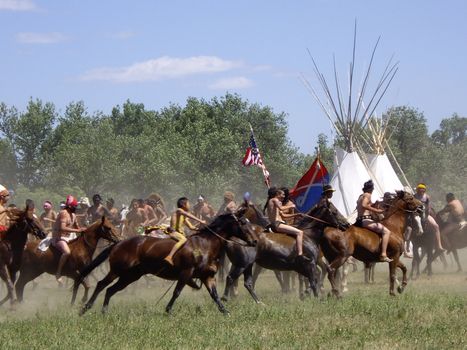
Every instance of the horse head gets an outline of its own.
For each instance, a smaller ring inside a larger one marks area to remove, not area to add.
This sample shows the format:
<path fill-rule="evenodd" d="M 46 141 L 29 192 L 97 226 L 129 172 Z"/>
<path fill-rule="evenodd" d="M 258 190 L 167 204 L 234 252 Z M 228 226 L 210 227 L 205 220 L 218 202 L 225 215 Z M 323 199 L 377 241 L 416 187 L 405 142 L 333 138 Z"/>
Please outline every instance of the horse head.
<path fill-rule="evenodd" d="M 264 215 L 254 204 L 242 204 L 238 209 L 236 213 L 234 214 L 239 218 L 244 218 L 248 219 L 251 223 L 264 227 L 266 227 L 271 224 L 270 223 L 269 219 L 266 217 Z"/>
<path fill-rule="evenodd" d="M 410 193 L 403 191 L 396 191 L 395 195 L 387 193 L 384 197 L 383 204 L 387 208 L 388 212 L 393 207 L 393 212 L 387 216 L 391 216 L 394 212 L 399 210 L 405 212 L 406 216 L 409 221 L 409 225 L 419 233 L 417 234 L 422 234 L 423 232 L 422 218 L 424 214 L 424 210 L 422 202 L 417 199 Z"/>
<path fill-rule="evenodd" d="M 93 224 L 86 229 L 85 233 L 94 233 L 96 239 L 103 239 L 108 241 L 112 243 L 116 243 L 120 241 L 119 235 L 116 229 L 107 217 L 103 216 L 101 220 L 98 220 Z"/>
<path fill-rule="evenodd" d="M 311 218 L 307 218 L 307 216 L 314 217 L 323 221 L 323 222 L 314 221 L 316 225 L 320 224 L 324 226 L 329 226 L 337 228 L 344 231 L 350 227 L 350 224 L 344 216 L 340 214 L 338 210 L 332 204 L 328 207 L 324 205 L 317 205 L 312 208 L 304 218 L 304 220 L 309 221 L 314 220 Z"/>
<path fill-rule="evenodd" d="M 251 224 L 249 220 L 245 217 L 239 218 L 234 214 L 224 214 L 217 217 L 210 225 L 205 227 L 204 229 L 210 232 L 223 239 L 227 239 L 231 237 L 236 237 L 246 242 L 250 246 L 256 246 L 256 233 L 254 229 L 255 225 Z"/>
<path fill-rule="evenodd" d="M 13 238 L 18 235 L 16 234 L 17 230 L 26 234 L 32 234 L 40 239 L 44 239 L 47 235 L 42 225 L 36 217 L 29 215 L 27 210 L 17 210 L 12 212 L 10 231 L 14 234 L 9 236 Z"/>

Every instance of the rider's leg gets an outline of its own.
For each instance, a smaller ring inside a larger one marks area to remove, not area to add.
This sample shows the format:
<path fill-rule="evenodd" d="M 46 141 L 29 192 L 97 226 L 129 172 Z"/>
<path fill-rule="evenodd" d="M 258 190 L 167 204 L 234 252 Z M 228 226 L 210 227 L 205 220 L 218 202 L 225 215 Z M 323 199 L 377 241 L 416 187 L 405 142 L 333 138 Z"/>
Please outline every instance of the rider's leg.
<path fill-rule="evenodd" d="M 300 230 L 292 226 L 287 225 L 282 223 L 277 226 L 277 232 L 282 233 L 283 233 L 294 236 L 296 239 L 296 243 L 298 256 L 302 256 L 303 254 L 303 231 Z"/>
<path fill-rule="evenodd" d="M 382 247 L 381 251 L 380 260 L 386 262 L 390 262 L 393 260 L 387 257 L 387 248 L 389 241 L 390 235 L 390 231 L 385 227 L 381 224 L 370 220 L 363 220 L 363 224 L 362 222 L 363 227 L 368 229 L 374 232 L 378 233 L 382 235 Z"/>
<path fill-rule="evenodd" d="M 55 245 L 62 253 L 59 262 L 56 274 L 56 278 L 59 283 L 63 283 L 61 277 L 63 268 L 71 252 L 66 241 L 60 240 Z"/>
<path fill-rule="evenodd" d="M 404 256 L 408 258 L 413 258 L 413 256 L 411 252 L 410 251 L 410 241 L 412 232 L 412 228 L 409 226 L 407 226 L 405 231 L 404 234 L 404 238 L 405 242 L 404 247 Z"/>
<path fill-rule="evenodd" d="M 175 239 L 177 241 L 173 247 L 169 254 L 164 260 L 170 264 L 171 265 L 173 265 L 173 257 L 178 250 L 184 245 L 187 240 L 185 236 L 181 233 L 176 231 L 174 231 L 170 233 L 170 237 Z"/>
<path fill-rule="evenodd" d="M 444 251 L 444 248 L 442 247 L 440 233 L 439 225 L 436 222 L 434 218 L 430 215 L 427 218 L 429 224 L 435 231 L 436 238 L 438 250 Z"/>

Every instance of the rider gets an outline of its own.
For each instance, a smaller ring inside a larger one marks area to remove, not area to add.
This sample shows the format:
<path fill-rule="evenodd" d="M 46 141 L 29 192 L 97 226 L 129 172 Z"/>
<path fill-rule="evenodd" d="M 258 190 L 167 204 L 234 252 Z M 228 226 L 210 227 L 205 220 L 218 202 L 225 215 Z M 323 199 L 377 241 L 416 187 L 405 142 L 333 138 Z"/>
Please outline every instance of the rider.
<path fill-rule="evenodd" d="M 47 200 L 43 202 L 43 206 L 44 212 L 42 213 L 40 217 L 40 221 L 44 228 L 46 232 L 50 233 L 52 229 L 52 224 L 56 221 L 57 215 L 57 213 L 53 210 L 53 206 L 51 202 L 52 201 Z"/>
<path fill-rule="evenodd" d="M 207 221 L 211 220 L 215 215 L 215 212 L 212 206 L 207 202 L 205 197 L 203 195 L 199 195 L 198 200 L 197 198 L 197 203 L 193 208 L 193 214 L 200 219 Z"/>
<path fill-rule="evenodd" d="M 435 232 L 437 244 L 437 250 L 443 252 L 446 250 L 442 247 L 439 226 L 436 222 L 434 218 L 431 214 L 432 210 L 431 205 L 431 199 L 426 193 L 427 186 L 423 183 L 419 183 L 416 188 L 416 192 L 414 197 L 422 202 L 424 206 L 425 210 L 425 216 L 428 226 L 432 228 Z"/>
<path fill-rule="evenodd" d="M 448 224 L 443 231 L 444 235 L 446 236 L 450 234 L 464 225 L 465 225 L 465 213 L 464 208 L 461 202 L 457 199 L 453 193 L 448 193 L 446 196 L 447 205 L 437 215 L 442 215 L 446 213 L 450 213 L 447 220 Z"/>
<path fill-rule="evenodd" d="M 235 202 L 235 197 L 234 193 L 230 191 L 226 191 L 224 194 L 224 201 L 220 208 L 219 209 L 216 215 L 217 216 L 224 214 L 231 214 L 236 212 L 237 206 Z"/>
<path fill-rule="evenodd" d="M 387 256 L 387 248 L 391 232 L 384 226 L 380 223 L 375 222 L 372 217 L 371 213 L 381 214 L 385 210 L 373 207 L 371 200 L 371 195 L 374 189 L 374 185 L 372 180 L 368 180 L 370 181 L 365 182 L 363 188 L 362 187 L 363 194 L 360 195 L 357 201 L 357 208 L 358 216 L 356 221 L 355 226 L 365 228 L 370 230 L 378 234 L 382 235 L 382 249 L 380 257 L 380 261 L 385 262 L 390 262 L 394 261 Z"/>
<path fill-rule="evenodd" d="M 95 194 L 92 198 L 93 205 L 89 208 L 88 207 L 87 213 L 92 223 L 102 218 L 102 216 L 110 216 L 110 214 L 106 207 L 102 204 L 102 198 L 99 194 Z"/>
<path fill-rule="evenodd" d="M 120 223 L 120 214 L 118 209 L 114 207 L 115 202 L 113 198 L 108 198 L 106 201 L 106 207 L 109 212 L 110 216 L 109 217 L 110 220 L 113 225 L 118 226 Z"/>
<path fill-rule="evenodd" d="M 205 221 L 198 218 L 189 212 L 190 208 L 189 200 L 185 197 L 180 197 L 177 202 L 177 210 L 172 214 L 169 233 L 170 237 L 177 241 L 173 247 L 169 254 L 164 260 L 170 265 L 174 265 L 173 261 L 173 257 L 178 250 L 185 244 L 187 240 L 184 234 L 184 226 L 186 226 L 193 231 L 197 228 L 187 219 L 191 219 L 200 223 L 201 224 L 206 224 Z"/>
<path fill-rule="evenodd" d="M 86 228 L 80 228 L 77 222 L 75 212 L 79 202 L 71 195 L 68 195 L 65 202 L 65 208 L 60 211 L 52 229 L 52 243 L 62 254 L 59 261 L 56 277 L 58 283 L 62 285 L 62 270 L 71 252 L 66 239 L 67 239 L 72 232 L 78 233 L 83 232 Z"/>
<path fill-rule="evenodd" d="M 10 210 L 6 205 L 9 199 L 10 194 L 9 192 L 4 186 L 0 185 L 0 234 L 1 234 L 7 231 L 10 224 L 10 221 L 9 216 Z"/>
<path fill-rule="evenodd" d="M 303 215 L 301 213 L 291 214 L 285 213 L 291 208 L 295 208 L 295 205 L 291 202 L 285 206 L 282 203 L 285 197 L 285 192 L 274 187 L 273 187 L 268 190 L 268 198 L 263 211 L 267 212 L 267 215 L 271 223 L 270 226 L 273 232 L 280 233 L 284 233 L 295 237 L 296 239 L 297 254 L 299 259 L 305 260 L 309 259 L 303 255 L 303 231 L 296 228 L 285 223 L 283 220 Z"/>
<path fill-rule="evenodd" d="M 78 203 L 79 205 L 76 211 L 76 213 L 77 221 L 80 227 L 85 227 L 89 225 L 89 220 L 88 209 L 91 207 L 90 202 L 88 197 L 81 197 Z"/>

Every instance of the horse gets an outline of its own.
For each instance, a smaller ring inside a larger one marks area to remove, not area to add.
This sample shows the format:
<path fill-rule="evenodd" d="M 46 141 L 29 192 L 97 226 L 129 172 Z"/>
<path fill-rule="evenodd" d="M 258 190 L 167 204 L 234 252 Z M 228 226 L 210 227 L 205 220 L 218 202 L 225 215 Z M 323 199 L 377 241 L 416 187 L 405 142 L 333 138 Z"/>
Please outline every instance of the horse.
<path fill-rule="evenodd" d="M 231 269 L 227 278 L 223 300 L 228 300 L 233 282 L 243 273 L 244 277 L 244 285 L 256 303 L 261 303 L 254 289 L 253 283 L 252 268 L 254 263 L 264 268 L 285 271 L 295 271 L 306 278 L 315 297 L 318 296 L 317 264 L 319 253 L 317 242 L 324 226 L 329 225 L 336 227 L 340 225 L 335 215 L 326 207 L 318 207 L 316 211 L 304 216 L 299 222 L 297 227 L 304 231 L 303 250 L 306 257 L 310 259 L 309 263 L 298 262 L 296 248 L 295 239 L 284 234 L 267 232 L 260 226 L 256 226 L 256 232 L 258 236 L 256 248 L 250 248 L 231 244 L 227 245 L 227 254 L 232 263 Z M 265 227 L 268 221 L 254 205 L 249 205 L 243 209 L 243 216 Z M 312 217 L 311 214 L 315 215 L 319 218 Z"/>
<path fill-rule="evenodd" d="M 3 305 L 9 299 L 12 306 L 16 303 L 16 297 L 14 289 L 14 284 L 16 279 L 16 275 L 20 267 L 24 253 L 24 248 L 28 238 L 28 234 L 31 234 L 40 238 L 45 238 L 46 236 L 42 226 L 37 219 L 28 215 L 27 209 L 23 211 L 13 211 L 11 219 L 12 223 L 6 232 L 2 236 L 0 243 L 0 277 L 6 284 L 8 293 L 6 297 L 0 301 L 0 305 Z"/>
<path fill-rule="evenodd" d="M 440 225 L 441 237 L 443 241 L 443 245 L 446 245 L 447 253 L 452 252 L 458 268 L 457 272 L 462 272 L 462 267 L 460 263 L 458 255 L 457 250 L 467 247 L 467 225 L 465 224 L 461 225 L 457 224 L 458 225 L 457 229 L 453 231 L 448 234 L 445 233 L 453 223 L 443 221 L 441 217 L 438 214 L 436 217 L 437 221 Z"/>
<path fill-rule="evenodd" d="M 340 297 L 340 293 L 336 287 L 335 278 L 335 270 L 339 267 L 351 256 L 365 263 L 366 264 L 379 261 L 381 239 L 378 234 L 367 229 L 352 225 L 345 233 L 330 227 L 325 229 L 321 245 L 324 255 L 329 262 L 328 278 L 332 287 L 332 292 L 335 296 Z M 400 257 L 404 250 L 403 247 L 404 241 L 403 237 L 407 222 L 407 217 L 412 216 L 414 221 L 417 223 L 419 230 L 422 230 L 420 216 L 422 209 L 421 202 L 415 199 L 413 195 L 402 191 L 397 191 L 395 195 L 386 196 L 382 204 L 385 209 L 384 218 L 381 223 L 391 231 L 388 247 L 388 255 L 393 261 L 389 263 L 390 285 L 389 292 L 391 296 L 395 295 L 394 286 L 396 279 L 396 268 L 400 268 L 403 274 L 402 285 L 399 285 L 397 289 L 399 293 L 403 292 L 407 284 L 407 267 L 400 261 Z"/>
<path fill-rule="evenodd" d="M 76 281 L 80 276 L 78 271 L 83 268 L 92 261 L 92 257 L 96 249 L 99 239 L 103 239 L 112 243 L 117 243 L 119 239 L 115 228 L 105 216 L 91 225 L 78 237 L 68 243 L 71 253 L 62 271 L 62 275 L 70 278 Z M 39 242 L 28 242 L 24 251 L 23 260 L 20 270 L 20 275 L 16 284 L 16 293 L 20 302 L 23 300 L 24 288 L 27 283 L 33 280 L 45 272 L 54 275 L 56 274 L 61 253 L 52 245 L 44 252 L 38 249 Z M 89 286 L 86 281 L 81 281 L 85 291 L 82 302 L 86 301 L 88 297 Z M 72 293 L 71 305 L 73 305 L 76 299 L 78 285 L 75 284 Z"/>
<path fill-rule="evenodd" d="M 410 237 L 413 247 L 413 255 L 412 266 L 410 274 L 410 279 L 417 279 L 420 275 L 420 265 L 422 261 L 422 257 L 420 254 L 419 249 L 420 247 L 424 253 L 425 251 L 427 258 L 427 262 L 426 271 L 429 277 L 433 274 L 432 268 L 432 264 L 435 259 L 443 254 L 442 252 L 436 250 L 436 237 L 434 229 L 427 227 L 427 225 L 423 225 L 424 227 L 423 231 L 413 232 Z"/>
<path fill-rule="evenodd" d="M 163 260 L 169 253 L 175 242 L 172 238 L 161 239 L 148 236 L 140 236 L 129 238 L 106 249 L 85 268 L 81 272 L 82 279 L 108 257 L 110 266 L 110 270 L 104 278 L 98 282 L 92 296 L 80 311 L 80 316 L 91 308 L 100 292 L 118 278 L 118 281 L 106 290 L 102 311 L 107 311 L 110 299 L 115 293 L 123 289 L 144 275 L 149 273 L 164 279 L 177 281 L 172 297 L 166 307 L 166 312 L 171 313 L 173 305 L 186 284 L 196 289 L 202 288 L 194 282 L 194 278 L 199 278 L 222 313 L 227 314 L 228 312 L 218 297 L 215 276 L 219 266 L 219 259 L 225 243 L 232 237 L 237 237 L 251 245 L 255 244 L 252 234 L 252 226 L 247 220 L 239 219 L 234 214 L 225 214 L 217 217 L 210 225 L 201 228 L 199 232 L 188 237 L 186 244 L 174 255 L 174 266 L 170 265 Z M 80 282 L 75 280 L 75 284 Z"/>

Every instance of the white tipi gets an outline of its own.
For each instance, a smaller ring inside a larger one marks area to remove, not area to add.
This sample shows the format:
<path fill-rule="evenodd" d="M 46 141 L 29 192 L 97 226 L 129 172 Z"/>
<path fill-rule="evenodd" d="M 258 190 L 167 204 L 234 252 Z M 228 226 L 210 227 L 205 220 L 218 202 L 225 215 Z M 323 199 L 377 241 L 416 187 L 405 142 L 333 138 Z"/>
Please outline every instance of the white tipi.
<path fill-rule="evenodd" d="M 356 43 L 356 23 L 354 33 L 353 54 L 349 72 L 349 89 L 347 101 L 344 102 L 334 58 L 334 76 L 335 92 L 333 93 L 311 54 L 315 74 L 321 86 L 324 98 L 320 97 L 308 80 L 302 74 L 302 80 L 309 92 L 318 103 L 333 126 L 340 140 L 343 144 L 343 148 L 336 148 L 335 155 L 334 173 L 330 183 L 336 191 L 332 200 L 335 205 L 343 215 L 347 216 L 350 221 L 356 217 L 356 202 L 361 192 L 364 182 L 374 178 L 369 170 L 368 164 L 364 163 L 357 151 L 358 145 L 358 140 L 368 121 L 387 90 L 398 69 L 397 63 L 393 63 L 391 58 L 387 64 L 369 99 L 369 103 L 364 107 L 365 94 L 369 84 L 369 80 L 376 50 L 380 39 L 378 39 L 373 49 L 369 63 L 363 78 L 362 86 L 358 92 L 357 96 L 353 96 Z M 377 201 L 384 194 L 377 183 L 372 198 Z"/>

